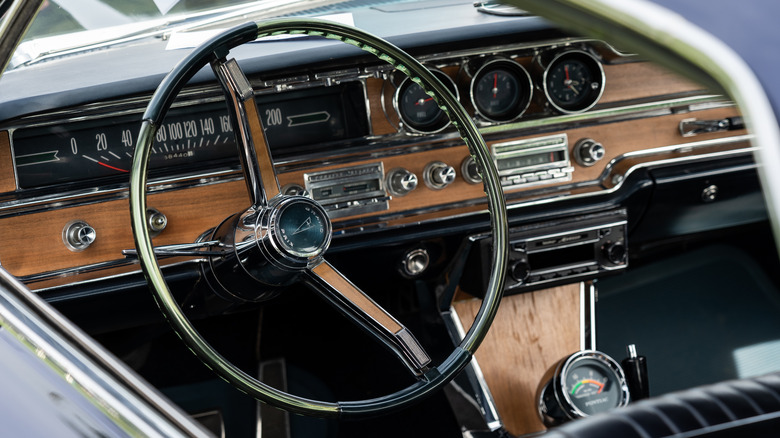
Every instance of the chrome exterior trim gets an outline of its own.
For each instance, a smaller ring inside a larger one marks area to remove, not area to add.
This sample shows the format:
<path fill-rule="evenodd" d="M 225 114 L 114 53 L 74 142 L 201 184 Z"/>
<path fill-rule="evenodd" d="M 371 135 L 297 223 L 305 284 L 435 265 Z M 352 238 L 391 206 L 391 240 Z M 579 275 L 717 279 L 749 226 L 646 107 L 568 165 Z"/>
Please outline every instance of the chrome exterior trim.
<path fill-rule="evenodd" d="M 23 348 L 33 351 L 70 385 L 76 387 L 85 399 L 102 411 L 119 427 L 131 435 L 140 434 L 148 436 L 207 436 L 206 432 L 144 382 L 132 371 L 36 296 L 28 291 L 24 285 L 1 268 L 0 277 L 12 290 L 0 286 L 0 325 L 14 334 Z"/>

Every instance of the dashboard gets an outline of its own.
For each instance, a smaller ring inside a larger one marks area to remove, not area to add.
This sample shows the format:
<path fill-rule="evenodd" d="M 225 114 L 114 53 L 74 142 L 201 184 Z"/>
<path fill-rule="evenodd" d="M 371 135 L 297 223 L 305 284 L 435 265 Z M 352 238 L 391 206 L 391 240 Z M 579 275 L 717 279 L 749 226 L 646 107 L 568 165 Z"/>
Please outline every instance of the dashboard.
<path fill-rule="evenodd" d="M 682 136 L 678 126 L 686 119 L 721 120 L 739 116 L 732 105 L 686 81 L 599 41 L 564 39 L 540 43 L 426 56 L 421 59 L 449 84 L 479 125 L 499 169 L 510 209 L 615 191 L 633 170 L 647 163 L 715 154 L 744 153 L 749 147 L 743 130 Z M 258 107 L 284 192 L 310 195 L 328 209 L 338 236 L 400 227 L 485 211 L 478 169 L 437 105 L 386 66 L 370 65 L 271 80 L 250 77 L 258 97 Z M 91 117 L 40 114 L 0 132 L 5 170 L 2 184 L 7 202 L 5 226 L 18 230 L 11 238 L 20 243 L 35 236 L 45 254 L 0 254 L 5 267 L 35 288 L 51 287 L 74 275 L 92 276 L 104 266 L 111 266 L 102 275 L 132 271 L 134 266 L 121 252 L 133 246 L 127 235 L 126 182 L 139 121 L 138 99 L 106 103 Z M 241 182 L 234 135 L 220 91 L 214 86 L 201 86 L 184 92 L 156 135 L 151 161 L 152 206 L 166 217 L 167 227 L 156 239 L 162 244 L 191 242 L 224 217 L 244 207 L 248 198 Z M 75 253 L 62 242 L 63 227 L 74 221 L 84 222 L 97 232 L 94 244 Z M 200 201 L 211 206 L 208 213 L 190 217 Z"/>
<path fill-rule="evenodd" d="M 629 269 L 630 236 L 640 242 L 761 221 L 765 212 L 744 208 L 721 216 L 702 209 L 732 203 L 757 189 L 737 177 L 718 189 L 717 178 L 754 172 L 750 139 L 735 105 L 724 97 L 607 42 L 567 35 L 538 18 L 485 15 L 447 3 L 441 21 L 420 23 L 404 6 L 379 6 L 356 11 L 354 20 L 412 53 L 452 91 L 477 125 L 497 167 L 508 206 L 511 250 L 505 297 L 491 333 L 477 357 L 507 429 L 515 435 L 540 431 L 533 394 L 541 376 L 560 357 L 586 347 L 595 293 L 591 281 Z M 232 52 L 249 78 L 282 193 L 311 197 L 325 209 L 334 227 L 330 255 L 347 258 L 355 271 L 377 267 L 391 279 L 376 293 L 419 288 L 422 282 L 436 283 L 435 295 L 452 296 L 456 326 L 467 329 L 476 312 L 487 269 L 489 220 L 480 172 L 459 135 L 432 97 L 394 68 L 343 44 L 308 37 L 291 40 L 248 43 Z M 128 208 L 128 173 L 144 109 L 161 78 L 184 55 L 162 39 L 51 60 L 5 74 L 0 88 L 0 222 L 0 264 L 34 291 L 72 305 L 91 318 L 103 308 L 84 299 L 117 291 L 131 295 L 145 287 L 138 263 L 129 251 L 134 248 Z M 147 214 L 155 245 L 190 244 L 251 203 L 239 162 L 234 127 L 221 88 L 206 68 L 181 92 L 154 138 L 150 163 Z M 166 273 L 195 267 L 200 259 L 179 256 L 160 259 Z M 411 30 L 392 28 L 382 20 L 392 12 L 409 17 Z M 135 56 L 144 60 L 104 72 L 92 67 Z M 696 216 L 694 228 L 682 228 L 677 219 Z M 22 83 L 32 78 L 37 86 L 23 91 Z M 675 185 L 664 199 L 663 182 Z M 53 80 L 62 71 L 72 72 L 61 81 Z"/>

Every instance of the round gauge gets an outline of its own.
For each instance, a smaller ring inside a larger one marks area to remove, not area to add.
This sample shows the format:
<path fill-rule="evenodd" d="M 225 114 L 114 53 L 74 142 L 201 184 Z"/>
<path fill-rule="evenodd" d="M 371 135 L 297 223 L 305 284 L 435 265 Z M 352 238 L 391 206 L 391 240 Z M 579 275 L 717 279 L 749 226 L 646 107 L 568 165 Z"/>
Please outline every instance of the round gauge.
<path fill-rule="evenodd" d="M 629 392 L 625 376 L 620 366 L 615 360 L 603 353 L 596 351 L 588 350 L 578 352 L 560 361 L 553 367 L 554 371 L 552 377 L 546 380 L 540 392 L 539 407 L 542 418 L 546 425 L 553 426 L 570 420 L 589 416 L 627 405 L 629 401 Z"/>
<path fill-rule="evenodd" d="M 582 51 L 567 51 L 555 57 L 544 72 L 543 86 L 546 97 L 554 108 L 563 113 L 578 113 L 592 108 L 598 101 L 604 90 L 605 75 L 600 62 L 590 54 Z"/>
<path fill-rule="evenodd" d="M 477 72 L 471 81 L 471 98 L 477 114 L 490 121 L 501 122 L 513 120 L 520 116 L 529 105 L 532 92 L 532 84 L 530 76 L 522 66 L 510 60 L 493 60 L 483 65 Z"/>
<path fill-rule="evenodd" d="M 404 124 L 414 132 L 425 133 L 437 132 L 448 126 L 450 122 L 433 97 L 425 92 L 420 85 L 406 78 L 397 89 L 394 102 L 399 115 Z M 446 85 L 457 99 L 458 97 L 457 89 L 453 81 L 444 73 L 438 70 L 431 71 Z"/>

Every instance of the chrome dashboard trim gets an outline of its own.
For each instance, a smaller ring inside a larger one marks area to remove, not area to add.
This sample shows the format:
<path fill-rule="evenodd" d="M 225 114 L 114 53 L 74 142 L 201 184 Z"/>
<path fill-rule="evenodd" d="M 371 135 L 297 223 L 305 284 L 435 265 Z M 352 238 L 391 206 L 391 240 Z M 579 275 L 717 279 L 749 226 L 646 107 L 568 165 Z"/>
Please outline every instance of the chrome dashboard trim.
<path fill-rule="evenodd" d="M 734 105 L 717 95 L 705 95 L 664 100 L 606 109 L 598 109 L 578 114 L 564 115 L 516 122 L 497 126 L 479 128 L 483 135 L 499 134 L 513 130 L 523 130 L 523 136 L 551 131 L 555 127 L 571 123 L 597 123 L 632 120 L 645 117 L 667 115 L 674 113 L 674 109 L 682 108 L 687 111 L 729 107 Z M 335 164 L 400 155 L 409 152 L 405 146 L 413 146 L 417 152 L 452 146 L 446 141 L 456 141 L 457 134 L 453 132 L 447 132 L 425 137 L 426 146 L 413 145 L 420 142 L 420 138 L 394 134 L 377 138 L 361 150 L 375 148 L 379 143 L 380 138 L 383 142 L 398 142 L 399 145 L 378 151 L 363 153 L 357 151 L 347 157 L 324 160 L 317 154 L 300 156 L 293 160 L 276 160 L 276 166 L 279 173 Z M 80 189 L 67 193 L 59 193 L 51 197 L 44 195 L 28 199 L 9 199 L 0 206 L 0 214 L 10 209 L 22 209 L 38 205 L 42 208 L 53 209 L 82 202 L 89 203 L 89 198 L 100 197 L 90 202 L 127 198 L 127 189 L 125 184 L 117 184 L 112 186 Z M 150 190 L 165 190 L 172 188 L 197 186 L 201 184 L 189 184 L 186 182 L 200 179 L 208 180 L 205 184 L 217 183 L 214 178 L 228 178 L 223 181 L 232 181 L 236 179 L 229 176 L 237 171 L 230 169 L 198 174 L 163 178 L 151 181 L 154 186 L 165 187 Z M 69 121 L 79 121 L 81 118 L 73 118 Z M 51 123 L 63 123 L 63 119 Z M 13 150 L 13 136 L 10 143 Z"/>
<path fill-rule="evenodd" d="M 513 194 L 534 198 L 517 202 L 510 196 L 507 207 L 508 211 L 534 206 L 544 205 L 563 200 L 584 199 L 591 197 L 611 194 L 620 190 L 627 176 L 640 169 L 652 166 L 677 164 L 751 154 L 755 152 L 755 147 L 740 149 L 640 163 L 627 169 L 622 180 L 610 188 L 603 188 L 592 192 L 575 194 L 571 193 L 573 189 L 598 185 L 610 173 L 602 174 L 602 180 L 596 180 L 556 187 L 551 190 L 539 189 Z M 390 228 L 385 223 L 399 217 L 434 212 L 483 204 L 482 198 L 462 202 L 406 211 L 388 215 L 380 215 L 334 224 L 342 227 L 334 230 L 333 238 L 374 230 L 386 230 Z M 85 266 L 77 267 L 20 277 L 23 281 L 32 283 L 66 276 L 71 277 L 80 274 L 120 266 L 130 263 L 124 259 L 118 259 Z M 668 146 L 642 152 L 648 155 L 661 154 L 684 147 L 699 148 L 722 144 L 735 143 L 752 140 L 752 135 L 743 135 L 724 139 L 709 140 L 686 144 Z M 446 217 L 429 219 L 425 223 L 434 223 L 484 214 L 487 210 L 481 209 L 476 211 L 452 215 Z M 419 220 L 405 224 L 396 224 L 391 227 L 399 229 L 419 224 Z M 97 281 L 101 279 L 93 279 L 68 283 L 74 285 Z M 628 153 L 612 161 L 617 163 L 625 159 Z M 181 263 L 197 262 L 197 259 Z M 128 275 L 131 273 L 123 273 L 118 275 Z M 40 290 L 54 289 L 55 287 Z M 179 264 L 165 265 L 174 266 Z"/>

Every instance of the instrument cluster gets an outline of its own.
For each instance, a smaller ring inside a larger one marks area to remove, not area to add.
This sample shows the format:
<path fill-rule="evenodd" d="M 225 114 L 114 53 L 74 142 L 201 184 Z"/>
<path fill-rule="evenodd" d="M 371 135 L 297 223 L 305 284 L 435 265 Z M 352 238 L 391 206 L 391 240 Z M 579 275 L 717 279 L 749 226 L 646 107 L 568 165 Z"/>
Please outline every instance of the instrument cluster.
<path fill-rule="evenodd" d="M 532 56 L 499 56 L 470 58 L 457 67 L 443 66 L 439 69 L 432 68 L 434 73 L 462 103 L 473 111 L 475 120 L 483 124 L 498 124 L 516 121 L 525 115 L 576 114 L 589 110 L 596 105 L 604 92 L 605 75 L 600 58 L 584 46 L 542 51 Z M 448 126 L 449 122 L 437 103 L 417 84 L 408 78 L 403 78 L 396 87 L 392 102 L 402 129 L 411 134 L 430 134 L 440 132 Z"/>

